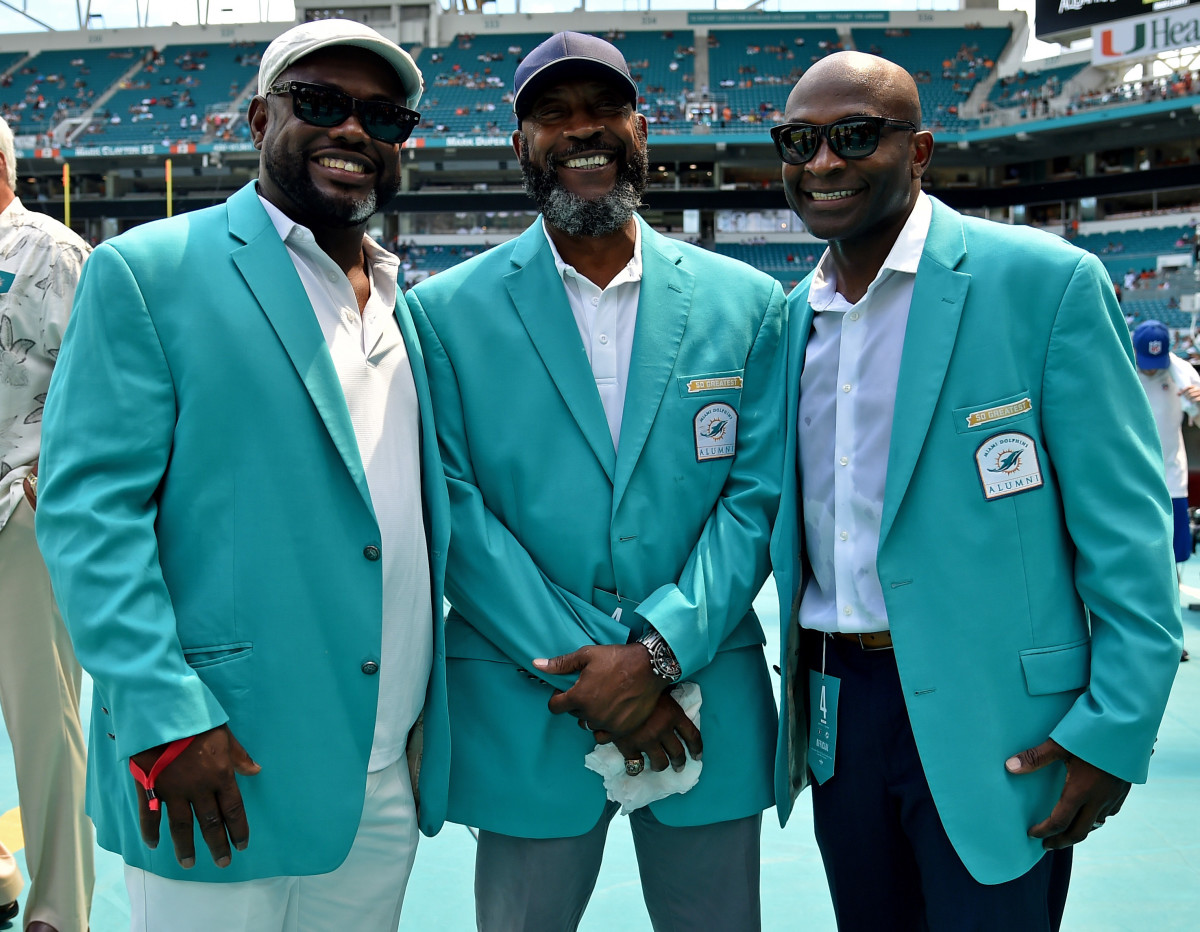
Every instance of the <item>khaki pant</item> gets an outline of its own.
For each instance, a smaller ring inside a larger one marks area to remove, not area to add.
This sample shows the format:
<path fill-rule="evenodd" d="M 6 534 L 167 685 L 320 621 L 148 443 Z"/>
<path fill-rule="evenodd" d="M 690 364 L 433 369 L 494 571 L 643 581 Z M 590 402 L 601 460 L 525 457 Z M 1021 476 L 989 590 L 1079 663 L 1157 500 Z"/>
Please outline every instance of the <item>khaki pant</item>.
<path fill-rule="evenodd" d="M 86 752 L 79 717 L 81 671 L 51 591 L 50 582 L 34 536 L 34 514 L 24 498 L 0 532 L 0 704 L 13 748 L 31 888 L 23 912 L 25 923 L 40 919 L 62 932 L 84 932 L 87 927 L 94 880 L 93 858 L 94 834 L 84 810 Z"/>
<path fill-rule="evenodd" d="M 15 860 L 5 846 L 0 842 L 0 907 L 7 906 L 16 900 L 24 885 L 24 879 Z"/>

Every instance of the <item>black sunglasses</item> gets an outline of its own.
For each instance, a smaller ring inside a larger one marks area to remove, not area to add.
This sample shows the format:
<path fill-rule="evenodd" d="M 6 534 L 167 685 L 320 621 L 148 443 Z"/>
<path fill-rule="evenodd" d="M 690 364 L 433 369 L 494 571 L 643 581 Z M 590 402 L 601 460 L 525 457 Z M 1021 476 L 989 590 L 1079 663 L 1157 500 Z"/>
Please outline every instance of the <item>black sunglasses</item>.
<path fill-rule="evenodd" d="M 341 125 L 354 113 L 358 115 L 363 128 L 371 137 L 382 142 L 394 144 L 405 141 L 420 121 L 420 114 L 403 106 L 387 101 L 372 100 L 366 101 L 353 97 L 333 87 L 288 80 L 274 85 L 267 90 L 268 95 L 292 95 L 293 114 L 303 122 L 320 127 L 327 128 Z"/>
<path fill-rule="evenodd" d="M 884 128 L 903 128 L 914 132 L 919 128 L 913 122 L 870 116 L 852 116 L 824 125 L 795 122 L 780 124 L 771 128 L 770 133 L 782 162 L 794 165 L 804 165 L 816 155 L 823 137 L 834 153 L 842 159 L 863 159 L 873 154 L 877 148 Z"/>

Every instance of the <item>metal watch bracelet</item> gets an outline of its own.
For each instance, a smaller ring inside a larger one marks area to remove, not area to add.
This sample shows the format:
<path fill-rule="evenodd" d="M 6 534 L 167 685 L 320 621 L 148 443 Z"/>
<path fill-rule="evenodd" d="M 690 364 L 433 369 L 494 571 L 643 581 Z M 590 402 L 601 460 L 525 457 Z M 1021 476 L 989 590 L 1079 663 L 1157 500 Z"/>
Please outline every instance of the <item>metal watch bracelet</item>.
<path fill-rule="evenodd" d="M 666 640 L 653 628 L 637 642 L 646 647 L 648 652 L 652 671 L 663 680 L 670 684 L 676 683 L 681 677 L 681 666 Z"/>

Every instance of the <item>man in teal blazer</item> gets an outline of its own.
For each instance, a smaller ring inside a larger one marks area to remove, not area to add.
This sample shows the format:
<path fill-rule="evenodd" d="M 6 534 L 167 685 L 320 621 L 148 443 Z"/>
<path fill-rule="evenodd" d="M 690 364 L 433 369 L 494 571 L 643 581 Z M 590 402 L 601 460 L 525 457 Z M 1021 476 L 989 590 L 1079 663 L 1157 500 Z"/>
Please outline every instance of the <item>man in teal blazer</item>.
<path fill-rule="evenodd" d="M 448 507 L 419 345 L 404 300 L 396 301 L 396 263 L 365 236 L 366 219 L 395 193 L 401 140 L 390 129 L 414 113 L 389 101 L 418 101 L 422 78 L 406 52 L 362 25 L 333 19 L 288 30 L 267 49 L 249 120 L 262 154 L 259 179 L 214 208 L 146 225 L 99 246 L 87 265 L 46 406 L 38 535 L 80 660 L 95 681 L 87 804 L 101 844 L 126 859 L 135 929 L 280 928 L 285 909 L 301 913 L 300 929 L 394 929 L 416 835 L 409 772 L 419 772 L 419 829 L 433 835 L 444 820 L 449 761 L 441 586 L 449 532 Z M 144 773 L 188 737 L 194 740 L 158 775 L 154 801 L 132 778 L 131 758 Z M 408 657 L 425 652 L 403 683 L 388 678 Z M 159 843 L 160 799 L 167 816 Z"/>
<path fill-rule="evenodd" d="M 600 739 L 615 739 L 631 783 L 660 779 L 670 766 L 689 771 L 703 742 L 702 770 L 694 787 L 634 810 L 631 818 L 648 907 L 655 929 L 757 929 L 760 812 L 769 805 L 775 712 L 752 599 L 766 578 L 769 531 L 780 480 L 783 293 L 777 283 L 749 267 L 658 235 L 635 214 L 646 181 L 645 119 L 635 111 L 636 91 L 620 52 L 599 38 L 566 32 L 530 52 L 517 74 L 515 149 L 543 214 L 522 236 L 415 286 L 408 294 L 425 353 L 450 495 L 454 541 L 447 566 L 447 668 L 454 747 L 448 819 L 481 827 L 476 873 L 477 915 L 480 929 L 573 930 L 592 891 L 614 805 L 584 759 Z M 668 693 L 677 679 L 700 685 L 700 735 Z"/>
<path fill-rule="evenodd" d="M 818 267 L 791 295 L 784 489 L 771 547 L 781 604 L 783 685 L 775 790 L 781 822 L 811 776 L 816 829 L 841 930 L 1056 928 L 1066 893 L 1070 848 L 1118 810 L 1130 783 L 1143 781 L 1178 659 L 1180 623 L 1170 550 L 1169 507 L 1152 420 L 1132 366 L 1128 333 L 1100 262 L 1051 235 L 963 217 L 920 191 L 933 137 L 921 130 L 917 87 L 901 68 L 874 56 L 842 52 L 809 69 L 789 97 L 786 123 L 774 129 L 789 204 L 829 248 Z"/>

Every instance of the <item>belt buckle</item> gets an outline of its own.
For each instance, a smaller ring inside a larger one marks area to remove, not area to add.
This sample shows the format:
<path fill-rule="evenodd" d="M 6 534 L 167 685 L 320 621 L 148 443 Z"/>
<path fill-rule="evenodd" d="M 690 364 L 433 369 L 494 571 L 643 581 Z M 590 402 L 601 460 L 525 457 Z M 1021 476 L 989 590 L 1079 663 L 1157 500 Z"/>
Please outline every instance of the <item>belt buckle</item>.
<path fill-rule="evenodd" d="M 870 646 L 863 640 L 864 636 L 863 633 L 856 633 L 855 636 L 857 639 L 861 650 L 865 652 L 875 652 L 889 650 L 893 650 L 893 645 L 890 643 L 883 645 L 874 647 Z M 871 632 L 871 634 L 878 633 L 884 632 Z"/>

